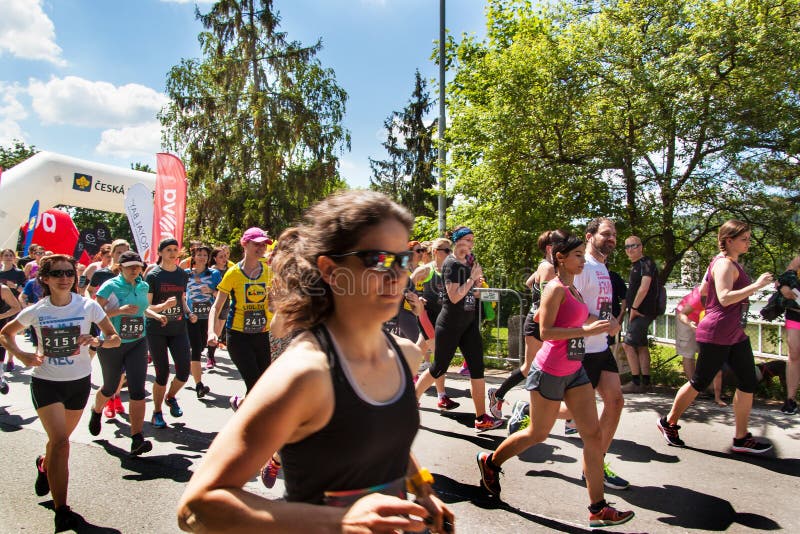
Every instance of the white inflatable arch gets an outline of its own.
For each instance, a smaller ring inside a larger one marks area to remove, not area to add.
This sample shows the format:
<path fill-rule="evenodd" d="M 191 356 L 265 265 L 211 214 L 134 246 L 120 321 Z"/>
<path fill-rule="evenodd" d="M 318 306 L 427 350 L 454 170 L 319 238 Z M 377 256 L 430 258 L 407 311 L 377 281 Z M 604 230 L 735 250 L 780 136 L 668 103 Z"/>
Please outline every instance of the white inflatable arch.
<path fill-rule="evenodd" d="M 49 152 L 40 152 L 10 169 L 4 170 L 0 179 L 0 248 L 16 248 L 19 228 L 26 222 L 34 201 L 39 200 L 39 214 L 57 205 L 65 205 L 112 212 L 124 213 L 125 192 L 136 183 L 143 183 L 153 193 L 155 189 L 156 174 L 128 169 L 79 159 Z"/>

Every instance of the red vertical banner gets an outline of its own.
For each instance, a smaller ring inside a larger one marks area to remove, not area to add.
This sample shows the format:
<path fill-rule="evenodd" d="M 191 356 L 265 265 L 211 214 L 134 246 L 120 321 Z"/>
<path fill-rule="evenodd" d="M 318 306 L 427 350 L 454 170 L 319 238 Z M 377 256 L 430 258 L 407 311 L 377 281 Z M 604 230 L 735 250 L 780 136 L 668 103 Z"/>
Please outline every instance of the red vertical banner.
<path fill-rule="evenodd" d="M 157 245 L 161 240 L 171 237 L 175 238 L 181 247 L 185 220 L 187 185 L 185 169 L 183 164 L 176 156 L 165 153 L 157 153 L 157 174 L 154 203 L 152 241 L 152 245 L 148 256 L 150 261 L 154 262 L 157 257 Z"/>

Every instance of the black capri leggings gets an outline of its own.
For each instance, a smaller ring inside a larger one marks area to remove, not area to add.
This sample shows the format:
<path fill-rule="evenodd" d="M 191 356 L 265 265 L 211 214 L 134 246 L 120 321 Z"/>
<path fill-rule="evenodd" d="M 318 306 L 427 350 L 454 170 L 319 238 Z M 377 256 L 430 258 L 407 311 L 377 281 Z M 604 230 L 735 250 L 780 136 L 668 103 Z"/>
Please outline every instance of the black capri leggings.
<path fill-rule="evenodd" d="M 181 334 L 173 336 L 167 336 L 155 334 L 147 334 L 147 341 L 156 372 L 156 384 L 163 386 L 167 385 L 169 374 L 169 361 L 167 351 L 171 354 L 175 367 L 175 379 L 181 382 L 187 382 L 190 372 L 190 350 L 188 337 L 185 331 Z"/>
<path fill-rule="evenodd" d="M 101 389 L 101 394 L 106 397 L 112 397 L 117 389 L 124 368 L 127 376 L 127 384 L 130 400 L 136 401 L 145 399 L 146 394 L 145 386 L 147 371 L 147 342 L 146 337 L 136 341 L 121 344 L 118 348 L 98 348 L 98 355 L 103 377 L 103 385 Z"/>
<path fill-rule="evenodd" d="M 458 347 L 460 349 L 469 369 L 471 378 L 480 379 L 484 377 L 483 346 L 477 317 L 465 325 L 449 325 L 445 322 L 438 320 L 435 330 L 435 340 L 434 361 L 429 371 L 435 379 L 445 374 Z"/>
<path fill-rule="evenodd" d="M 203 349 L 207 346 L 208 332 L 208 318 L 203 319 L 198 319 L 195 323 L 187 322 L 187 329 L 191 350 L 191 361 L 196 362 L 201 361 L 201 356 Z"/>
<path fill-rule="evenodd" d="M 227 347 L 229 355 L 244 380 L 248 394 L 252 388 L 271 362 L 269 332 L 257 333 L 244 333 L 229 329 L 227 329 Z"/>
<path fill-rule="evenodd" d="M 749 338 L 734 345 L 721 345 L 710 343 L 698 342 L 699 350 L 695 372 L 690 382 L 695 390 L 702 392 L 712 383 L 713 379 L 724 363 L 728 364 L 738 380 L 737 389 L 745 393 L 753 393 L 757 385 L 754 358 Z"/>

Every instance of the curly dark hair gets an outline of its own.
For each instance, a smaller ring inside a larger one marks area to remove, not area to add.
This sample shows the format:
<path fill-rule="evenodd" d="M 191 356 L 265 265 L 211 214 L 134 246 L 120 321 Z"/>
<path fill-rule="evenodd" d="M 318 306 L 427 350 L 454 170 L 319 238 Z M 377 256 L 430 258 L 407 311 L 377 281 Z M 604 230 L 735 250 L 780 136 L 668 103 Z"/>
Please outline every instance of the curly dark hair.
<path fill-rule="evenodd" d="M 334 311 L 334 301 L 330 287 L 323 279 L 317 265 L 317 260 L 320 256 L 338 254 L 350 251 L 370 229 L 387 220 L 396 219 L 410 232 L 413 224 L 413 216 L 403 207 L 397 204 L 383 194 L 371 191 L 347 191 L 332 195 L 316 204 L 307 211 L 301 224 L 284 231 L 279 238 L 272 257 L 274 276 L 270 299 L 277 313 L 282 314 L 288 331 L 294 331 L 310 328 L 324 322 Z"/>

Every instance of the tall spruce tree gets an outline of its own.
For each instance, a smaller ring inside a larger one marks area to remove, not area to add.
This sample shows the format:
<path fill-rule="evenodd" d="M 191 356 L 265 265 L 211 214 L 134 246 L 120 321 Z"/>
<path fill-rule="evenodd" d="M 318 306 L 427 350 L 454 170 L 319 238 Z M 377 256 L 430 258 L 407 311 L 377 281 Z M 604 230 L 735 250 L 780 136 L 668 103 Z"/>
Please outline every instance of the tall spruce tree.
<path fill-rule="evenodd" d="M 371 189 L 383 192 L 405 206 L 416 215 L 430 217 L 436 215 L 437 201 L 433 189 L 436 183 L 435 173 L 436 155 L 433 138 L 438 123 L 435 119 L 430 125 L 425 125 L 425 118 L 434 104 L 426 88 L 426 83 L 417 69 L 415 73 L 415 86 L 407 106 L 400 112 L 394 112 L 383 122 L 388 136 L 382 144 L 388 155 L 388 159 L 382 160 L 369 159 L 372 172 Z"/>
<path fill-rule="evenodd" d="M 278 30 L 280 20 L 270 0 L 219 0 L 207 14 L 195 13 L 205 29 L 199 36 L 203 57 L 199 59 L 184 59 L 169 71 L 167 89 L 171 102 L 160 113 L 166 147 L 180 154 L 187 167 L 189 194 L 186 231 L 194 237 L 229 241 L 243 228 L 254 225 L 265 227 L 276 233 L 297 219 L 305 207 L 344 185 L 338 174 L 338 154 L 349 147 L 349 134 L 341 124 L 345 109 L 346 93 L 336 82 L 334 72 L 323 67 L 316 56 L 322 45 L 304 46 Z"/>

